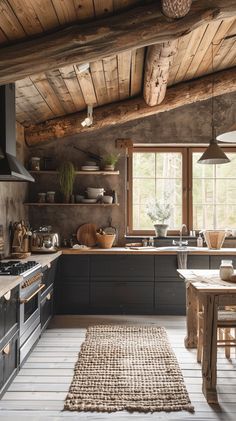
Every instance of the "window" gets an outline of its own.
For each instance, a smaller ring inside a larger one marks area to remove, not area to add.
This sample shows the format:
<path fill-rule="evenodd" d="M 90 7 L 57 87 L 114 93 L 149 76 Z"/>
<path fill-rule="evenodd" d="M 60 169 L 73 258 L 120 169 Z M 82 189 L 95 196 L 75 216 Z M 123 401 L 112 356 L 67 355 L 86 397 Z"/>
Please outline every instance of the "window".
<path fill-rule="evenodd" d="M 217 229 L 232 228 L 236 227 L 236 152 L 228 152 L 227 155 L 232 162 L 222 165 L 201 165 L 197 164 L 197 161 L 202 154 L 199 152 L 192 152 L 192 192 L 193 214 L 193 229 L 201 229 L 206 226 L 209 229 Z"/>
<path fill-rule="evenodd" d="M 128 200 L 128 234 L 154 234 L 153 223 L 147 214 L 147 206 L 156 199 L 158 203 L 163 204 L 169 202 L 172 208 L 172 212 L 168 222 L 169 226 L 168 234 L 174 234 L 179 230 L 182 223 L 186 224 L 189 229 L 199 230 L 205 228 L 211 229 L 230 228 L 236 228 L 236 149 L 230 148 L 226 150 L 231 162 L 223 165 L 201 165 L 196 163 L 204 149 L 185 147 L 181 148 L 135 147 L 129 158 L 129 170 L 128 179 L 129 183 Z"/>

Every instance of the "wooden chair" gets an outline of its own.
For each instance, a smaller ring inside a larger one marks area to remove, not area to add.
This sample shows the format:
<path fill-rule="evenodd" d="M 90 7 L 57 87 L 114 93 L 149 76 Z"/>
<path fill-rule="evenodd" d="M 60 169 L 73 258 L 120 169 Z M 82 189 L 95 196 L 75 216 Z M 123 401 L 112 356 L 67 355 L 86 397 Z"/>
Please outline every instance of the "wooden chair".
<path fill-rule="evenodd" d="M 218 332 L 217 339 L 217 347 L 225 347 L 225 355 L 229 360 L 231 355 L 230 351 L 231 347 L 236 347 L 236 313 L 235 309 L 226 309 L 224 310 L 218 310 L 218 319 L 217 328 Z M 200 362 L 202 361 L 203 343 L 203 312 L 199 310 L 198 315 L 198 336 L 197 357 L 197 361 Z M 235 331 L 233 336 L 232 331 Z"/>

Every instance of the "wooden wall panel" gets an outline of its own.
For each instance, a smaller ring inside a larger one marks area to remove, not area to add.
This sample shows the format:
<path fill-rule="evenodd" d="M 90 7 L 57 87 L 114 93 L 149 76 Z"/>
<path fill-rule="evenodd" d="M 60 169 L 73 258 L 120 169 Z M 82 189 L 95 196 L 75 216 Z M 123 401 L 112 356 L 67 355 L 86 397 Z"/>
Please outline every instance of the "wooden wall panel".
<path fill-rule="evenodd" d="M 107 89 L 107 93 L 109 102 L 114 102 L 118 100 L 119 100 L 119 95 L 118 74 L 118 69 L 117 56 L 113 56 L 106 59 L 103 59 L 103 65 L 106 84 Z"/>
<path fill-rule="evenodd" d="M 107 103 L 109 102 L 108 97 L 107 89 L 104 71 L 103 66 L 103 62 L 101 61 L 97 61 L 90 64 L 90 66 L 91 74 L 96 94 L 97 100 L 98 105 L 102 105 Z"/>
<path fill-rule="evenodd" d="M 78 82 L 78 81 L 75 70 L 73 65 L 69 65 L 65 67 L 60 69 L 60 72 L 66 86 L 68 90 L 73 101 L 75 107 L 77 111 L 84 109 L 86 106 L 80 86 Z"/>
<path fill-rule="evenodd" d="M 130 96 L 134 96 L 139 94 L 142 90 L 143 72 L 144 64 L 145 52 L 145 48 L 141 48 L 134 51 L 132 51 L 131 62 L 131 81 L 130 92 Z"/>

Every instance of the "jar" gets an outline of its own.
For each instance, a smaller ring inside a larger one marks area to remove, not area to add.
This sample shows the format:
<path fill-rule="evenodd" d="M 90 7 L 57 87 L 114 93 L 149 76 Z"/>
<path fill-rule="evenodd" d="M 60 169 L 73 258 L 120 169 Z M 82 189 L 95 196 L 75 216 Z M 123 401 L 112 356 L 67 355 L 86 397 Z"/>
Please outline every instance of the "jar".
<path fill-rule="evenodd" d="M 31 160 L 31 170 L 34 171 L 40 171 L 40 157 L 32 157 Z"/>
<path fill-rule="evenodd" d="M 148 245 L 148 240 L 147 239 L 143 239 L 142 242 L 143 247 L 147 247 Z"/>
<path fill-rule="evenodd" d="M 46 201 L 46 193 L 38 193 L 38 203 L 45 203 Z"/>
<path fill-rule="evenodd" d="M 47 202 L 50 203 L 55 203 L 55 192 L 53 191 L 48 191 L 47 194 Z"/>
<path fill-rule="evenodd" d="M 234 270 L 232 262 L 232 260 L 223 260 L 221 261 L 220 270 L 220 278 L 225 281 L 229 281 L 231 280 L 231 276 L 234 274 Z"/>

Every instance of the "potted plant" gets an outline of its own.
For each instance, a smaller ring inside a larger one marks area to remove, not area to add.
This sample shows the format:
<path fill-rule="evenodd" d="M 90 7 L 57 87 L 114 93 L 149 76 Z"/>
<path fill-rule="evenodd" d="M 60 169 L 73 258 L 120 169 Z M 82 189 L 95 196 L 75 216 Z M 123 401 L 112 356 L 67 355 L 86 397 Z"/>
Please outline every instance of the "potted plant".
<path fill-rule="evenodd" d="M 75 169 L 73 163 L 69 161 L 65 161 L 60 165 L 59 170 L 59 179 L 60 189 L 63 195 L 64 200 L 64 203 L 69 203 L 73 190 L 73 186 L 75 177 Z"/>
<path fill-rule="evenodd" d="M 169 219 L 171 215 L 172 211 L 172 207 L 168 200 L 166 194 L 164 198 L 165 202 L 164 204 L 160 204 L 155 200 L 151 202 L 147 205 L 147 214 L 150 218 L 154 225 L 156 236 L 161 237 L 166 237 L 167 234 L 168 224 L 166 223 Z"/>
<path fill-rule="evenodd" d="M 114 171 L 116 163 L 118 162 L 120 155 L 121 154 L 117 154 L 112 153 L 108 154 L 103 158 L 103 162 L 104 170 L 109 171 Z"/>

